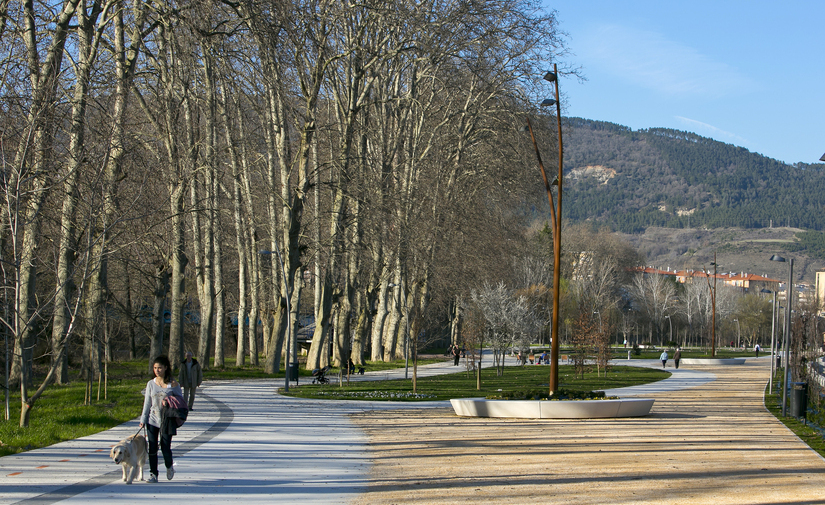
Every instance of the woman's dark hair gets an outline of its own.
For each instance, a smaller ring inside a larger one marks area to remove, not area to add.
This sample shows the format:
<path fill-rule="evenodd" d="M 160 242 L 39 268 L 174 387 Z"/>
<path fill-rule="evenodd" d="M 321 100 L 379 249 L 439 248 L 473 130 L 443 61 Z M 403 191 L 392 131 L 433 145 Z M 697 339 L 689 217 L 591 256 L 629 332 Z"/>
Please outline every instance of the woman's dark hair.
<path fill-rule="evenodd" d="M 164 382 L 167 383 L 171 382 L 172 378 L 172 368 L 169 359 L 164 355 L 160 355 L 153 360 L 152 367 L 153 369 L 155 364 L 159 364 L 166 367 L 163 378 Z"/>

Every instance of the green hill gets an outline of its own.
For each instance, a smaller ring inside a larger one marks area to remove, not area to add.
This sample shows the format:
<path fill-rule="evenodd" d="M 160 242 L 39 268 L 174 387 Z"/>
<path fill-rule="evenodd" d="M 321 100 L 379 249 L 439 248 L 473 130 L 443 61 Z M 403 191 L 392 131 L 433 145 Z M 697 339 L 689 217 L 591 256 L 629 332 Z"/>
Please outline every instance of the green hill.
<path fill-rule="evenodd" d="M 651 226 L 673 228 L 723 228 L 734 227 L 752 229 L 785 226 L 820 231 L 825 230 L 825 164 L 803 164 L 789 165 L 733 145 L 723 143 L 688 132 L 659 128 L 635 131 L 621 125 L 578 118 L 565 118 L 565 218 L 576 221 L 591 220 L 604 222 L 618 232 L 639 233 Z"/>

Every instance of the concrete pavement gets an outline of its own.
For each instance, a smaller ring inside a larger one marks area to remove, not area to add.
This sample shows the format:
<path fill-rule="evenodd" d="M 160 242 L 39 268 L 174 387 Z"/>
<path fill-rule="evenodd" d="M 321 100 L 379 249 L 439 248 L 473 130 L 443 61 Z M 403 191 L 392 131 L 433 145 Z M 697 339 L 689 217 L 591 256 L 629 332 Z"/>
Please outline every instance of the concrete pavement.
<path fill-rule="evenodd" d="M 280 396 L 274 392 L 284 384 L 282 380 L 207 381 L 188 421 L 173 442 L 177 473 L 173 481 L 166 481 L 162 471 L 158 484 L 138 482 L 128 486 L 120 481 L 121 470 L 108 457 L 110 446 L 137 431 L 137 420 L 98 434 L 17 455 L 0 458 L 0 505 L 19 503 L 33 504 L 110 502 L 141 503 L 151 500 L 196 500 L 203 504 L 232 502 L 257 503 L 349 503 L 366 491 L 371 463 L 367 437 L 350 419 L 348 414 L 381 410 L 441 408 L 450 406 L 448 402 L 391 402 L 306 400 Z M 611 395 L 628 396 L 680 390 L 714 381 L 713 373 L 694 370 L 668 368 L 675 374 L 669 379 L 650 385 L 607 391 Z M 464 367 L 454 367 L 451 362 L 418 367 L 419 377 L 453 372 Z M 375 380 L 403 377 L 402 369 L 391 372 L 369 372 L 351 380 Z M 633 365 L 662 366 L 658 360 L 631 360 Z"/>

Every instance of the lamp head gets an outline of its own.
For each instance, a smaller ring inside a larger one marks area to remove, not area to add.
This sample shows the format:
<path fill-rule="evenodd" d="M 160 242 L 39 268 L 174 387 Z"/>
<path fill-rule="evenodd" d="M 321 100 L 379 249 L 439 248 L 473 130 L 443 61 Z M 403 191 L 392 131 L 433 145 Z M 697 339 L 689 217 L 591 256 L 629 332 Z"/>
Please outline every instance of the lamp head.
<path fill-rule="evenodd" d="M 553 82 L 557 80 L 557 76 L 554 72 L 548 71 L 543 77 L 543 79 L 549 82 Z M 825 157 L 825 155 L 822 156 Z"/>
<path fill-rule="evenodd" d="M 777 255 L 773 255 L 770 257 L 770 261 L 785 262 L 786 262 L 786 259 L 783 257 Z"/>
<path fill-rule="evenodd" d="M 541 107 L 551 106 L 555 104 L 557 102 L 553 99 L 544 99 L 540 104 Z"/>

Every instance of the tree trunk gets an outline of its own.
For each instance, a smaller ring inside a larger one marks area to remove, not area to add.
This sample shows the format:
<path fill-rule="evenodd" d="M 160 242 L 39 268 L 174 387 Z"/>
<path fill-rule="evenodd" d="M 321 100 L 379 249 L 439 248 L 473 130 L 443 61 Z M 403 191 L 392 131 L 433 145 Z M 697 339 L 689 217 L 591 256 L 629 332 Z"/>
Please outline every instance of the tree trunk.
<path fill-rule="evenodd" d="M 156 265 L 155 278 L 154 300 L 152 318 L 152 333 L 150 345 L 149 362 L 150 373 L 155 358 L 163 354 L 165 322 L 165 313 L 166 297 L 170 287 L 169 282 L 169 273 L 165 264 L 159 262 Z"/>
<path fill-rule="evenodd" d="M 171 319 L 169 343 L 169 358 L 173 368 L 177 367 L 183 359 L 183 355 L 184 307 L 186 299 L 184 271 L 189 261 L 184 251 L 184 222 L 183 215 L 184 209 L 183 186 L 177 186 L 172 194 L 171 205 L 173 210 L 172 223 L 172 270 L 171 293 Z"/>
<path fill-rule="evenodd" d="M 306 367 L 307 370 L 313 370 L 327 365 L 328 361 L 323 356 L 328 356 L 326 349 L 328 345 L 329 331 L 332 308 L 332 281 L 329 273 L 324 277 L 324 281 L 321 291 L 321 303 L 318 314 L 316 312 L 316 324 L 311 347 L 307 358 Z"/>
<path fill-rule="evenodd" d="M 286 325 L 285 310 L 274 310 L 274 316 L 268 313 L 267 318 L 272 321 L 267 344 L 267 352 L 264 372 L 270 374 L 275 374 L 279 372 L 286 330 Z"/>
<path fill-rule="evenodd" d="M 378 296 L 376 304 L 376 312 L 372 322 L 371 345 L 371 361 L 379 361 L 383 360 L 384 330 L 388 314 L 388 297 L 389 293 L 388 284 L 388 269 L 385 268 L 380 278 L 380 284 L 378 288 Z"/>
<path fill-rule="evenodd" d="M 367 336 L 369 314 L 367 305 L 365 301 L 366 296 L 362 293 L 356 293 L 357 305 L 357 321 L 353 333 L 352 346 L 350 355 L 355 365 L 364 365 L 364 348 Z"/>

